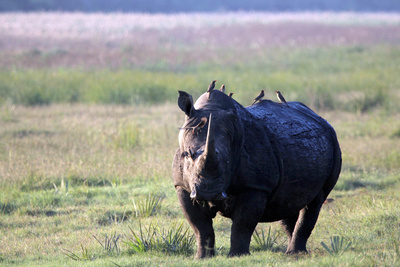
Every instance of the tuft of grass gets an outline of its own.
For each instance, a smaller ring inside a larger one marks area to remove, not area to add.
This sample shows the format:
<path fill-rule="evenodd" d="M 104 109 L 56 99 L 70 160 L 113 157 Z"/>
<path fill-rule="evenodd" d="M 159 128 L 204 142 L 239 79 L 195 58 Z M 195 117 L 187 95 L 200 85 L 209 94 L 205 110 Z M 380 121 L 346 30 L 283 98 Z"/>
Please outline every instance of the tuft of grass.
<path fill-rule="evenodd" d="M 179 225 L 174 225 L 169 229 L 163 229 L 158 231 L 158 232 L 162 239 L 162 241 L 159 245 L 164 253 L 171 255 L 185 255 L 187 256 L 193 254 L 193 247 L 195 242 L 195 238 L 193 234 L 190 234 L 190 228 L 183 228 L 183 222 Z"/>
<path fill-rule="evenodd" d="M 256 244 L 255 250 L 272 250 L 273 247 L 276 243 L 278 236 L 276 232 L 272 233 L 271 232 L 271 227 L 269 227 L 267 233 L 264 232 L 264 228 L 263 230 L 262 228 L 260 234 L 256 229 L 254 232 L 252 237 Z"/>
<path fill-rule="evenodd" d="M 2 203 L 0 201 L 0 214 L 10 214 L 19 208 L 18 207 L 18 206 L 14 204 L 8 202 Z"/>
<path fill-rule="evenodd" d="M 100 241 L 94 234 L 93 236 L 96 240 L 102 247 L 104 252 L 107 254 L 114 254 L 119 255 L 121 250 L 120 249 L 118 242 L 119 242 L 121 235 L 117 235 L 116 232 L 112 233 L 109 238 L 105 233 L 104 242 Z"/>
<path fill-rule="evenodd" d="M 326 245 L 322 240 L 321 244 L 326 251 L 331 255 L 336 257 L 339 256 L 340 256 L 347 251 L 350 247 L 352 243 L 348 238 L 341 236 L 343 237 L 337 236 L 332 236 L 334 237 L 330 237 L 330 246 Z"/>
<path fill-rule="evenodd" d="M 180 225 L 174 224 L 169 229 L 161 228 L 156 224 L 150 223 L 148 228 L 142 228 L 141 222 L 139 222 L 139 233 L 137 233 L 129 226 L 128 226 L 132 236 L 124 242 L 134 253 L 144 253 L 148 251 L 152 251 L 161 252 L 170 255 L 183 255 L 187 256 L 193 254 L 195 241 L 194 235 L 190 233 L 190 229 L 188 227 L 184 227 L 182 222 Z"/>
<path fill-rule="evenodd" d="M 128 227 L 132 236 L 125 241 L 124 242 L 131 250 L 132 251 L 136 253 L 143 253 L 148 251 L 155 247 L 156 243 L 156 228 L 151 222 L 147 228 L 142 227 L 141 221 L 139 221 L 139 231 L 138 235 L 129 225 Z"/>
<path fill-rule="evenodd" d="M 164 200 L 165 196 L 164 194 L 160 193 L 150 193 L 145 199 L 141 201 L 136 204 L 133 198 L 133 203 L 136 217 L 140 217 L 145 218 L 155 215 L 161 208 L 162 201 Z"/>
<path fill-rule="evenodd" d="M 65 249 L 63 250 L 65 250 L 64 254 L 71 259 L 77 261 L 82 261 L 93 260 L 94 257 L 89 255 L 88 249 L 83 247 L 82 243 L 81 246 L 81 248 L 82 250 L 80 255 L 77 254 L 69 250 Z"/>

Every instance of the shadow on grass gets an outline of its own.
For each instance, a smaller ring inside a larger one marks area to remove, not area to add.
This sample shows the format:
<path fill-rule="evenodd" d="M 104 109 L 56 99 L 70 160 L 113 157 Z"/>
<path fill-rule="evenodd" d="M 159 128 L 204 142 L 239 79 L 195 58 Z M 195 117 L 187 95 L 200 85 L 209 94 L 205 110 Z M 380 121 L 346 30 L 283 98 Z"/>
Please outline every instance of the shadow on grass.
<path fill-rule="evenodd" d="M 334 189 L 340 191 L 353 191 L 361 188 L 365 188 L 369 190 L 383 190 L 391 187 L 399 182 L 400 177 L 399 179 L 398 175 L 379 170 L 363 170 L 353 166 L 345 166 L 342 171 L 342 173 Z"/>

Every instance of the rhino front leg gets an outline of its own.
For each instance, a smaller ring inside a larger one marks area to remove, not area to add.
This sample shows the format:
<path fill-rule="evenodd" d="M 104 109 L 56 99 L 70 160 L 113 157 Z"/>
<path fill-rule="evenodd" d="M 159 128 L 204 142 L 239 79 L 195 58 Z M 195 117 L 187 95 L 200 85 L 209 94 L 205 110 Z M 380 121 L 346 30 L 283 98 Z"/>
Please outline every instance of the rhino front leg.
<path fill-rule="evenodd" d="M 202 207 L 196 202 L 191 200 L 188 192 L 179 186 L 177 189 L 177 193 L 181 208 L 183 212 L 185 217 L 188 221 L 194 231 L 197 243 L 197 249 L 196 258 L 202 258 L 211 257 L 215 255 L 215 236 L 212 223 L 212 220 L 216 214 L 208 213 L 206 207 Z"/>
<path fill-rule="evenodd" d="M 242 193 L 238 195 L 235 201 L 235 205 L 234 212 L 232 216 L 231 241 L 231 246 L 230 251 L 228 255 L 229 257 L 250 254 L 249 249 L 251 238 L 255 228 L 257 225 L 266 207 L 267 197 L 265 192 L 255 191 L 250 190 Z"/>

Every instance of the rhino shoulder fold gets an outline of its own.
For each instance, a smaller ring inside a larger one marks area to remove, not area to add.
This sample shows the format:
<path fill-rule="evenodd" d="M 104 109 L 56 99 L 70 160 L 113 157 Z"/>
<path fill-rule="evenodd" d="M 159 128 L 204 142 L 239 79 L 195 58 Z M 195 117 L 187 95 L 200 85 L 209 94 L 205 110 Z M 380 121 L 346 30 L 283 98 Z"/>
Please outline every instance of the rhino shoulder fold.
<path fill-rule="evenodd" d="M 243 136 L 245 136 L 242 148 L 238 169 L 239 171 L 237 179 L 239 186 L 249 188 L 270 192 L 271 192 L 278 186 L 280 177 L 280 170 L 275 153 L 268 137 L 269 136 L 268 129 L 260 123 L 257 122 L 257 118 L 250 120 L 242 120 L 244 131 Z"/>

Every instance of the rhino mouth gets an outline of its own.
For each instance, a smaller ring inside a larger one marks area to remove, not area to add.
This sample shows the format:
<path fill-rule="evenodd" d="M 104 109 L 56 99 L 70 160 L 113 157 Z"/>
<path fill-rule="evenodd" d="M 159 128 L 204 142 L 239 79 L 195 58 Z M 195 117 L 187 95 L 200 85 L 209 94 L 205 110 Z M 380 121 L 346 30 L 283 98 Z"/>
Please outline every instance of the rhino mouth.
<path fill-rule="evenodd" d="M 227 199 L 228 196 L 227 195 L 223 190 L 214 191 L 212 192 L 200 190 L 198 188 L 194 187 L 193 186 L 190 194 L 190 198 L 194 200 L 205 201 L 219 201 Z"/>

